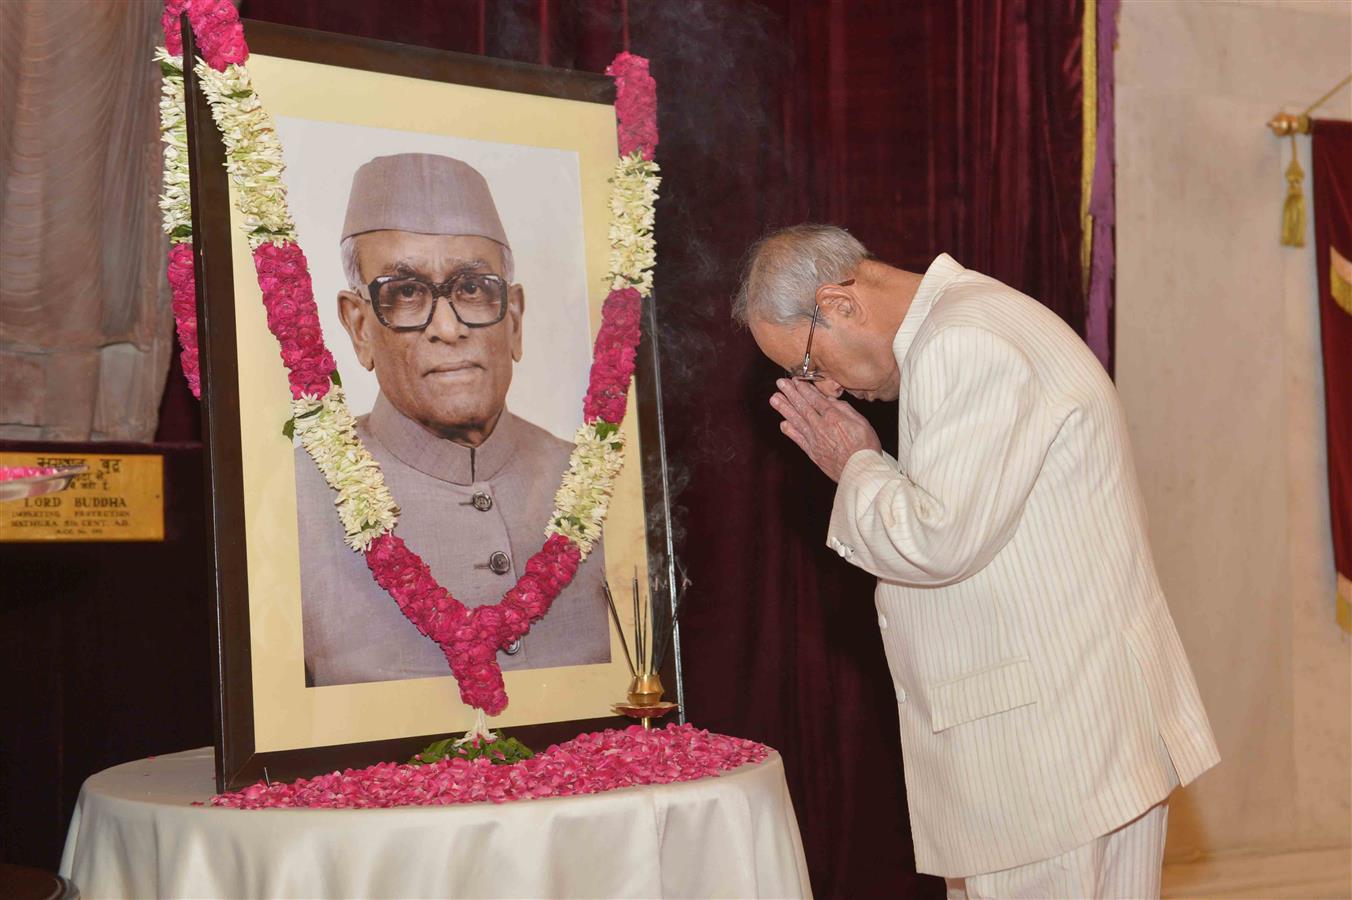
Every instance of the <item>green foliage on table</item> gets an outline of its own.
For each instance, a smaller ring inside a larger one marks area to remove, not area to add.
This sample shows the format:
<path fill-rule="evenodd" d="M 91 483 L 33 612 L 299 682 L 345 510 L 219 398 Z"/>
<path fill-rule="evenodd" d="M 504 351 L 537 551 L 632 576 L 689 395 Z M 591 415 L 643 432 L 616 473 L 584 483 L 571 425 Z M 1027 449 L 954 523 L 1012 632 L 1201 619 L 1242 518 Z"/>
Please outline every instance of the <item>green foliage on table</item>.
<path fill-rule="evenodd" d="M 457 739 L 449 738 L 432 743 L 409 760 L 408 765 L 426 765 L 450 758 L 473 760 L 486 757 L 494 765 L 510 765 L 532 757 L 533 751 L 515 738 L 507 737 L 501 732 L 496 732 L 490 742 L 479 738 L 457 745 Z"/>

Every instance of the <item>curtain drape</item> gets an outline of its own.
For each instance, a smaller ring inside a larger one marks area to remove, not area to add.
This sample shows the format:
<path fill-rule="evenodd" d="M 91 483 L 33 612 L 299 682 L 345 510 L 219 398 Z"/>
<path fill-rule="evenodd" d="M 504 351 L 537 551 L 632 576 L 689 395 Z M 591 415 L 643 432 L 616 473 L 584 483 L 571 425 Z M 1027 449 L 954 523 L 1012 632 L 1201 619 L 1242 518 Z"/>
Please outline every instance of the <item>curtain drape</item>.
<path fill-rule="evenodd" d="M 777 372 L 727 317 L 741 254 L 766 227 L 813 219 L 845 224 L 881 259 L 921 271 L 940 250 L 1034 295 L 1084 333 L 1079 261 L 1080 106 L 1080 0 L 931 0 L 903 3 L 779 0 L 762 3 L 634 0 L 626 5 L 632 51 L 650 57 L 659 86 L 663 197 L 659 203 L 657 293 L 680 555 L 693 582 L 681 629 L 691 721 L 703 727 L 763 740 L 783 753 L 817 893 L 821 896 L 942 897 L 942 881 L 914 874 L 894 699 L 871 602 L 873 581 L 822 546 L 834 487 L 780 434 L 768 401 Z M 622 48 L 625 5 L 619 0 L 455 0 L 449 3 L 407 3 L 398 11 L 362 0 L 245 0 L 245 17 L 598 72 Z M 866 408 L 887 445 L 895 439 L 895 411 Z"/>
<path fill-rule="evenodd" d="M 164 252 L 155 199 L 159 178 L 157 107 L 159 79 L 149 56 L 158 39 L 158 3 L 148 0 L 111 3 L 55 3 L 38 0 L 0 2 L 0 323 L 0 437 L 52 441 L 116 439 L 146 441 L 153 437 L 172 344 L 168 296 L 162 275 Z"/>
<path fill-rule="evenodd" d="M 1352 633 L 1352 172 L 1348 169 L 1352 154 L 1352 122 L 1336 120 L 1315 120 L 1312 137 L 1312 158 L 1317 271 L 1319 287 L 1320 330 L 1323 354 L 1330 514 L 1338 588 L 1335 617 L 1344 631 Z"/>

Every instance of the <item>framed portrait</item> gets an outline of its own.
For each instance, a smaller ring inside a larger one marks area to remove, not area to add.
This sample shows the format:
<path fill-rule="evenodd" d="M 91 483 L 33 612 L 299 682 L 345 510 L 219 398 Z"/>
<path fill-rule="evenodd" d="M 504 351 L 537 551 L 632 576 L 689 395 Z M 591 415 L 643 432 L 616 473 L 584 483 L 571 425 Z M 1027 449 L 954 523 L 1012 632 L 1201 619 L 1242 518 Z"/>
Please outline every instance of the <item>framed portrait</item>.
<path fill-rule="evenodd" d="M 401 513 L 397 534 L 427 562 L 438 581 L 468 606 L 498 602 L 540 546 L 578 426 L 606 284 L 610 179 L 617 157 L 614 88 L 605 77 L 245 21 L 251 77 L 282 141 L 290 206 L 307 259 L 321 322 L 361 438 L 378 462 Z M 216 619 L 218 789 L 407 757 L 434 740 L 466 731 L 474 722 L 439 647 L 417 630 L 374 580 L 361 555 L 345 547 L 332 492 L 306 453 L 284 431 L 291 395 L 223 165 L 223 146 L 192 76 L 187 96 Z M 626 454 L 601 541 L 541 621 L 498 655 L 511 703 L 489 723 L 538 748 L 592 729 L 631 724 L 611 710 L 625 695 L 631 675 L 602 583 L 615 586 L 621 628 L 632 634 L 631 584 L 659 585 L 670 610 L 671 550 L 652 309 L 649 304 L 625 420 Z M 420 292 L 431 298 L 414 321 L 392 300 Z M 663 679 L 681 703 L 676 640 Z M 465 299 L 492 297 L 491 316 Z"/>

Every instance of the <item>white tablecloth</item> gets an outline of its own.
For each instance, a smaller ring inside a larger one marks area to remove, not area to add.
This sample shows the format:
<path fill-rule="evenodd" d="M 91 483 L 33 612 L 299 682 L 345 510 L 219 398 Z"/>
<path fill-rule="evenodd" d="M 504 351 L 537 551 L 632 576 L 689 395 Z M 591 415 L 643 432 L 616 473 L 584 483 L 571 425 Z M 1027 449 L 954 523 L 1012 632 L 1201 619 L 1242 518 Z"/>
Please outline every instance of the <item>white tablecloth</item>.
<path fill-rule="evenodd" d="M 189 805 L 213 795 L 213 751 L 202 749 L 131 762 L 97 774 L 85 781 L 69 830 L 60 870 L 88 898 L 125 897 L 806 897 L 810 890 L 798 829 L 778 754 L 714 779 L 625 789 L 594 795 L 488 804 L 363 810 L 238 810 Z"/>

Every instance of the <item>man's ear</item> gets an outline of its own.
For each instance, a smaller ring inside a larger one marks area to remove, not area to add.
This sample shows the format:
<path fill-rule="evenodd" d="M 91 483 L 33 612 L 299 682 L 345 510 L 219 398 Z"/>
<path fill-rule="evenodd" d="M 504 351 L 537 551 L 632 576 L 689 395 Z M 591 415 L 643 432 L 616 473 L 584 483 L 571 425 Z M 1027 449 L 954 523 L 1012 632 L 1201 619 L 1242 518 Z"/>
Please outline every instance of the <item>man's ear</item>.
<path fill-rule="evenodd" d="M 816 303 L 820 306 L 824 313 L 829 312 L 834 317 L 845 319 L 854 319 L 861 323 L 866 316 L 866 310 L 860 302 L 852 280 L 850 284 L 843 285 L 831 283 L 820 286 L 817 290 L 815 297 Z"/>
<path fill-rule="evenodd" d="M 523 355 L 523 321 L 525 300 L 524 295 L 524 288 L 519 284 L 514 284 L 509 288 L 508 305 L 506 316 L 511 333 L 511 344 L 513 360 L 519 363 Z"/>
<path fill-rule="evenodd" d="M 376 333 L 374 329 L 384 328 L 375 317 L 373 308 L 360 296 L 348 289 L 338 292 L 337 300 L 339 317 L 352 343 L 354 351 L 360 364 L 369 371 L 374 369 L 373 341 Z"/>

